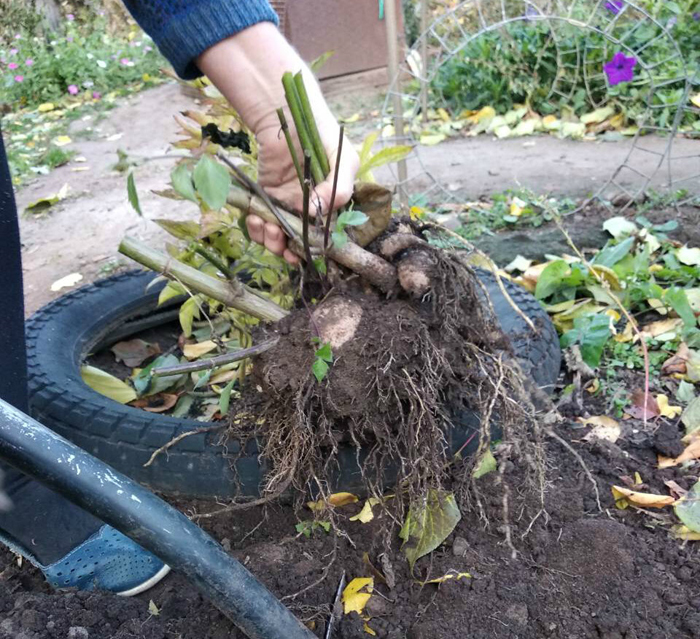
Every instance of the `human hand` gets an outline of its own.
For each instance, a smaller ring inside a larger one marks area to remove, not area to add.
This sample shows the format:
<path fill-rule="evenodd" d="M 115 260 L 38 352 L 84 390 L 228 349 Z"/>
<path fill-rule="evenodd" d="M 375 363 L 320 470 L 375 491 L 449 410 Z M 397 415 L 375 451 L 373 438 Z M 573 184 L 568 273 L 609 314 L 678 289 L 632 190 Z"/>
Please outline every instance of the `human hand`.
<path fill-rule="evenodd" d="M 339 126 L 327 105 L 313 75 L 279 31 L 270 23 L 260 23 L 216 44 L 201 55 L 198 60 L 199 67 L 229 100 L 246 124 L 255 134 L 259 144 L 258 181 L 266 191 L 294 210 L 302 211 L 302 191 L 285 138 L 281 131 L 276 109 L 285 104 L 285 100 L 281 80 L 285 71 L 302 71 L 322 143 L 327 153 L 331 172 L 325 181 L 314 188 L 310 210 L 312 215 L 327 213 L 330 203 L 339 139 Z M 277 225 L 264 222 L 259 216 L 249 215 L 246 220 L 250 238 L 294 265 L 300 260 L 287 246 L 287 238 Z M 354 180 L 359 168 L 359 158 L 352 145 L 345 139 L 342 150 L 334 210 L 346 204 L 352 196 Z M 296 141 L 298 157 L 303 158 L 291 116 L 286 111 L 292 139 Z"/>

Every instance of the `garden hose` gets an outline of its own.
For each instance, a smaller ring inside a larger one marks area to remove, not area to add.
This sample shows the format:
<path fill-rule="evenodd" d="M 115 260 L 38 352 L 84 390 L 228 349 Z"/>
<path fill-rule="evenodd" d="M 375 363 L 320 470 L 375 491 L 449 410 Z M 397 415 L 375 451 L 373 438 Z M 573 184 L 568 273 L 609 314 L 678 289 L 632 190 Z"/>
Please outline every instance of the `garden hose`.
<path fill-rule="evenodd" d="M 186 577 L 251 639 L 314 639 L 314 635 L 241 564 L 225 552 L 216 541 L 181 513 L 141 486 L 0 399 L 0 458 L 41 482 L 129 537 Z"/>

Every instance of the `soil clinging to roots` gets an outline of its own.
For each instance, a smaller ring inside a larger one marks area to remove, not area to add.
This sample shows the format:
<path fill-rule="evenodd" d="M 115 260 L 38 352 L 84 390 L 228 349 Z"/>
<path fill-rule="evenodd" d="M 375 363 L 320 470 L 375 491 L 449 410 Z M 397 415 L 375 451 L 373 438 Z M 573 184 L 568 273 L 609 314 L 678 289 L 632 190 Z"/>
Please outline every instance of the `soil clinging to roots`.
<path fill-rule="evenodd" d="M 332 491 L 347 488 L 335 484 L 340 443 L 349 444 L 355 452 L 366 491 L 378 497 L 391 487 L 407 495 L 409 504 L 432 489 L 451 488 L 465 497 L 479 497 L 469 480 L 480 455 L 492 442 L 492 424 L 497 421 L 504 447 L 521 455 L 532 467 L 533 486 L 542 489 L 543 455 L 532 406 L 510 349 L 509 341 L 497 326 L 486 292 L 461 253 L 441 250 L 416 237 L 412 229 L 383 239 L 402 249 L 381 251 L 382 237 L 371 246 L 395 263 L 402 288 L 389 298 L 351 283 L 333 292 L 310 312 L 303 306 L 275 327 L 281 338 L 275 347 L 256 359 L 248 396 L 255 396 L 256 427 L 244 423 L 231 429 L 228 435 L 236 438 L 257 437 L 271 466 L 262 494 L 275 495 L 292 485 L 303 496 L 327 497 Z M 479 452 L 466 462 L 449 445 L 450 425 L 468 410 L 480 414 Z M 334 360 L 325 379 L 319 383 L 311 372 L 316 347 L 330 342 Z M 406 499 L 390 500 L 393 518 L 401 520 Z"/>

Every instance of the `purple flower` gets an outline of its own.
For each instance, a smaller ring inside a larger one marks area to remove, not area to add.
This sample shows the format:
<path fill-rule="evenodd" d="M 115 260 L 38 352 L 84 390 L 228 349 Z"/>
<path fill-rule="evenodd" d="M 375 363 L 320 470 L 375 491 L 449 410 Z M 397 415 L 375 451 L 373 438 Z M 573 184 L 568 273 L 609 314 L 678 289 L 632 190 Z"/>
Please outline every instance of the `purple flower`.
<path fill-rule="evenodd" d="M 68 93 L 72 95 L 74 95 L 78 94 L 79 90 L 79 88 L 75 85 L 69 85 L 67 88 Z"/>
<path fill-rule="evenodd" d="M 618 15 L 624 6 L 624 0 L 611 0 L 608 2 L 606 2 L 605 7 L 607 9 L 615 15 Z"/>
<path fill-rule="evenodd" d="M 148 52 L 152 51 L 152 47 L 148 46 L 144 47 L 144 52 L 148 53 Z M 700 15 L 699 13 L 698 15 Z"/>
<path fill-rule="evenodd" d="M 17 75 L 13 77 L 15 82 L 19 83 L 23 82 L 24 78 L 24 76 L 22 75 Z"/>
<path fill-rule="evenodd" d="M 672 29 L 677 23 L 678 19 L 676 16 L 672 16 L 668 21 L 666 27 L 668 29 Z"/>
<path fill-rule="evenodd" d="M 25 60 L 25 65 L 29 67 L 31 67 L 34 63 L 33 59 L 29 58 Z"/>
<path fill-rule="evenodd" d="M 96 91 L 93 91 L 92 94 L 92 98 L 95 100 L 99 100 L 101 97 L 101 93 Z"/>
<path fill-rule="evenodd" d="M 66 17 L 67 20 L 70 21 L 74 21 L 75 17 L 73 14 L 67 14 Z"/>
<path fill-rule="evenodd" d="M 633 57 L 627 57 L 623 52 L 618 52 L 613 56 L 612 60 L 604 65 L 604 70 L 607 76 L 610 85 L 614 86 L 621 83 L 631 81 L 634 77 L 634 68 L 638 61 Z"/>
<path fill-rule="evenodd" d="M 67 36 L 66 39 L 66 41 L 70 43 L 73 42 L 74 39 L 73 36 Z"/>
<path fill-rule="evenodd" d="M 529 22 L 535 18 L 540 15 L 538 10 L 529 3 L 526 7 L 524 16 L 525 20 Z"/>
<path fill-rule="evenodd" d="M 700 12 L 697 12 L 692 15 L 694 21 L 700 21 Z"/>
<path fill-rule="evenodd" d="M 17 69 L 18 68 L 18 64 L 14 62 L 12 62 L 8 64 L 8 69 L 13 70 Z"/>
<path fill-rule="evenodd" d="M 14 48 L 11 48 L 9 52 L 10 55 L 16 55 L 18 53 L 18 49 Z"/>

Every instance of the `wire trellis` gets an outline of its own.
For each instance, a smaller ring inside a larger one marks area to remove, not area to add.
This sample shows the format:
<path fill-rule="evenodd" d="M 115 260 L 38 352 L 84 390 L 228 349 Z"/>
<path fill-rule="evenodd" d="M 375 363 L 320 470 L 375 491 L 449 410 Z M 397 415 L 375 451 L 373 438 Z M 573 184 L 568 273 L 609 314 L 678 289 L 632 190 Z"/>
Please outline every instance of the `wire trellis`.
<path fill-rule="evenodd" d="M 690 99 L 700 91 L 700 71 L 693 76 L 668 24 L 663 24 L 634 2 L 618 0 L 465 0 L 436 18 L 412 46 L 391 83 L 383 108 L 383 122 L 391 121 L 398 103 L 402 105 L 404 122 L 416 122 L 426 98 L 421 91 L 429 91 L 431 104 L 440 99 L 434 92 L 434 82 L 441 69 L 473 43 L 487 34 L 497 32 L 507 39 L 509 26 L 523 22 L 548 28 L 548 43 L 556 52 L 557 73 L 548 91 L 547 100 L 567 105 L 584 86 L 587 108 L 600 109 L 614 99 L 619 103 L 636 99 L 637 111 L 633 118 L 637 128 L 625 159 L 590 199 L 607 204 L 624 195 L 628 205 L 648 193 L 653 179 L 655 191 L 676 192 L 682 189 L 690 190 L 700 182 L 700 144 L 697 153 L 673 152 L 681 124 L 700 115 L 700 110 Z M 456 200 L 456 196 L 436 180 L 422 160 L 416 127 L 407 126 L 405 134 L 383 137 L 383 144 L 411 144 L 414 148 L 407 162 L 407 175 L 402 180 L 393 172 L 399 192 L 437 204 Z M 635 60 L 634 80 L 625 91 L 613 90 L 603 65 L 619 53 Z M 676 177 L 679 162 L 697 167 L 697 173 Z M 651 134 L 664 138 L 661 150 L 645 144 Z M 686 137 L 700 139 L 700 131 L 691 129 L 683 132 Z M 654 157 L 651 167 L 640 158 L 650 154 Z M 421 50 L 430 52 L 422 65 Z"/>

